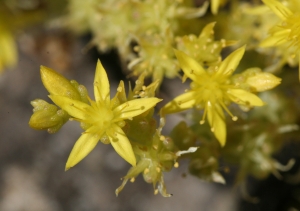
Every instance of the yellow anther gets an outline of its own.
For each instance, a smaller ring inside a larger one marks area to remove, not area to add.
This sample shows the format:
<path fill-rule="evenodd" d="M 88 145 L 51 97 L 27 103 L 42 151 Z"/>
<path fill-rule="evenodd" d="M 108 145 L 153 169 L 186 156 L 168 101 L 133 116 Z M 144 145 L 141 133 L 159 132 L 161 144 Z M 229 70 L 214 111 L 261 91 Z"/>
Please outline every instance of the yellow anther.
<path fill-rule="evenodd" d="M 165 136 L 161 135 L 160 138 L 161 141 L 164 141 L 166 139 Z"/>
<path fill-rule="evenodd" d="M 233 121 L 237 121 L 238 119 L 238 117 L 237 116 L 233 116 L 232 119 Z"/>
<path fill-rule="evenodd" d="M 149 173 L 150 170 L 147 168 L 146 168 L 143 173 L 145 174 Z"/>
<path fill-rule="evenodd" d="M 156 145 L 151 146 L 153 147 L 153 149 L 157 150 L 158 148 L 158 146 Z"/>

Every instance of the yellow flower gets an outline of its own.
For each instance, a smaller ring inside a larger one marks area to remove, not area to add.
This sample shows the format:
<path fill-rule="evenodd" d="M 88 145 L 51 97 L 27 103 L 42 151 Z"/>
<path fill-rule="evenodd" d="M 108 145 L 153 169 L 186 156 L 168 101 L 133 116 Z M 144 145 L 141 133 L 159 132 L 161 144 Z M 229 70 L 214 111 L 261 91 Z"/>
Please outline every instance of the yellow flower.
<path fill-rule="evenodd" d="M 45 80 L 52 81 L 54 85 L 49 85 L 47 88 L 51 94 L 50 97 L 54 103 L 60 107 L 76 120 L 82 123 L 83 127 L 85 130 L 75 144 L 68 159 L 66 166 L 66 170 L 74 166 L 90 153 L 97 144 L 99 140 L 105 143 L 111 143 L 114 148 L 119 155 L 132 165 L 136 166 L 136 159 L 129 141 L 122 129 L 125 124 L 125 120 L 130 119 L 142 113 L 155 106 L 161 100 L 156 98 L 147 98 L 131 100 L 121 104 L 116 101 L 118 94 L 123 90 L 118 89 L 116 96 L 112 99 L 110 99 L 110 87 L 107 75 L 100 61 L 98 61 L 94 83 L 94 87 L 95 101 L 89 99 L 90 105 L 79 100 L 65 95 L 65 91 L 61 92 L 55 89 L 58 87 L 55 83 L 54 78 L 49 77 L 54 74 L 46 74 L 47 69 L 43 68 L 44 74 L 49 76 L 43 79 L 45 85 Z M 57 78 L 57 83 L 65 83 L 63 79 Z"/>
<path fill-rule="evenodd" d="M 288 48 L 294 48 L 294 53 L 293 58 L 297 55 L 299 56 L 300 44 L 300 12 L 293 12 L 288 8 L 278 1 L 274 0 L 263 0 L 263 1 L 281 20 L 281 22 L 272 28 L 270 29 L 269 34 L 271 35 L 261 42 L 260 46 L 263 47 L 271 47 L 280 45 L 287 44 Z"/>
<path fill-rule="evenodd" d="M 204 124 L 206 115 L 211 128 L 211 129 L 222 146 L 224 146 L 226 141 L 226 130 L 225 117 L 223 111 L 223 109 L 231 116 L 234 121 L 238 118 L 232 115 L 226 106 L 231 102 L 241 105 L 248 106 L 260 106 L 264 105 L 263 101 L 255 95 L 239 87 L 239 85 L 233 83 L 230 79 L 231 75 L 237 67 L 245 51 L 245 45 L 232 53 L 223 61 L 212 69 L 205 70 L 198 62 L 181 51 L 175 50 L 175 53 L 180 65 L 186 76 L 190 78 L 193 82 L 191 84 L 191 89 L 185 93 L 177 97 L 162 108 L 161 113 L 162 115 L 179 112 L 193 107 L 200 108 L 204 108 L 204 113 L 200 124 Z"/>

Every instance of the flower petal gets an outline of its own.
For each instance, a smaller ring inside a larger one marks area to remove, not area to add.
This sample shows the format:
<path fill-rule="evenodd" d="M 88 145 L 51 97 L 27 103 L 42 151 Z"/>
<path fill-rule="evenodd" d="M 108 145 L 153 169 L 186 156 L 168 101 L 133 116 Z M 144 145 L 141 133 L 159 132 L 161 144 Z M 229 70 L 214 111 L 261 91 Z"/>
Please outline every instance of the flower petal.
<path fill-rule="evenodd" d="M 211 10 L 212 14 L 216 15 L 218 12 L 218 11 L 220 4 L 220 0 L 211 0 Z"/>
<path fill-rule="evenodd" d="M 216 23 L 217 22 L 214 22 L 207 24 L 202 30 L 199 36 L 199 38 L 203 38 L 205 37 L 207 38 L 212 37 L 212 36 L 214 32 L 214 27 Z"/>
<path fill-rule="evenodd" d="M 60 96 L 50 95 L 49 98 L 57 105 L 64 110 L 71 116 L 82 120 L 90 118 L 89 111 L 91 108 L 91 106 L 82 102 L 65 97 Z"/>
<path fill-rule="evenodd" d="M 272 47 L 280 45 L 287 42 L 288 41 L 287 38 L 288 37 L 290 32 L 289 29 L 285 29 L 285 30 L 278 27 L 279 28 L 273 28 L 274 30 L 279 29 L 276 32 L 271 34 L 258 45 L 261 47 Z"/>
<path fill-rule="evenodd" d="M 43 83 L 45 87 L 51 95 L 58 95 L 67 97 L 72 99 L 81 100 L 80 96 L 78 92 L 72 84 L 63 76 L 56 72 L 50 68 L 43 66 L 40 67 L 41 78 Z"/>
<path fill-rule="evenodd" d="M 207 107 L 206 105 L 207 113 L 207 117 L 212 131 L 222 147 L 225 145 L 226 141 L 226 133 L 227 135 L 226 129 L 226 125 L 224 115 L 224 113 L 220 105 L 218 104 L 212 104 L 209 102 L 207 102 Z"/>
<path fill-rule="evenodd" d="M 183 71 L 188 77 L 194 81 L 197 81 L 197 77 L 198 77 L 203 74 L 207 74 L 206 73 L 203 67 L 195 60 L 194 59 L 183 52 L 178 50 L 174 49 L 175 54 L 179 62 L 179 64 Z"/>
<path fill-rule="evenodd" d="M 245 51 L 245 47 L 247 47 L 244 45 L 233 52 L 228 56 L 227 56 L 225 60 L 222 61 L 218 69 L 218 71 L 216 74 L 216 75 L 220 75 L 229 76 L 234 72 L 239 64 L 239 63 L 243 56 Z"/>
<path fill-rule="evenodd" d="M 232 101 L 238 104 L 252 106 L 263 106 L 264 104 L 264 103 L 259 97 L 254 94 L 244 90 L 240 89 L 230 89 L 227 91 L 228 95 Z"/>
<path fill-rule="evenodd" d="M 286 20 L 287 17 L 293 14 L 290 10 L 281 3 L 279 1 L 275 0 L 262 0 L 277 16 L 283 20 Z"/>
<path fill-rule="evenodd" d="M 76 165 L 78 163 L 84 158 L 94 149 L 97 144 L 99 140 L 99 135 L 92 134 L 88 133 L 85 133 L 80 136 L 80 137 L 76 142 L 70 154 L 66 164 L 65 170 L 67 170 L 72 167 Z"/>
<path fill-rule="evenodd" d="M 110 140 L 110 142 L 117 153 L 124 159 L 133 166 L 136 166 L 136 158 L 133 151 L 132 147 L 127 137 L 121 128 L 115 125 L 112 125 L 112 127 L 110 130 L 110 132 L 107 132 L 107 134 Z"/>
<path fill-rule="evenodd" d="M 94 83 L 94 90 L 95 100 L 98 101 L 104 101 L 104 100 L 109 102 L 110 98 L 110 86 L 106 72 L 100 60 L 98 60 L 97 63 L 95 76 Z"/>
<path fill-rule="evenodd" d="M 156 98 L 142 98 L 140 99 L 136 99 L 129 101 L 126 102 L 118 106 L 113 110 L 115 118 L 117 119 L 119 118 L 124 119 L 131 118 L 143 113 L 151 108 L 152 108 L 159 102 L 163 100 Z"/>
<path fill-rule="evenodd" d="M 178 96 L 174 99 L 168 103 L 162 108 L 160 113 L 164 116 L 166 114 L 176 113 L 193 107 L 194 106 L 196 102 L 195 97 L 196 93 L 194 91 L 190 91 L 188 92 Z"/>

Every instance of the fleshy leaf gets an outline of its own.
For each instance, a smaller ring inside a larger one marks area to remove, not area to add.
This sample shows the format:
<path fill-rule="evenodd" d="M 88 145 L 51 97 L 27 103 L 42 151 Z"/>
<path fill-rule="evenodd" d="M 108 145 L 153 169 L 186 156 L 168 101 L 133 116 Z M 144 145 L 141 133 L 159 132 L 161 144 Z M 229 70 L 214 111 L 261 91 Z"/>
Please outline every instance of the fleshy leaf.
<path fill-rule="evenodd" d="M 97 144 L 99 140 L 99 136 L 94 134 L 85 133 L 80 136 L 80 137 L 76 142 L 70 154 L 66 164 L 65 170 L 67 170 L 72 167 L 76 165 L 78 163 L 84 158 L 94 149 Z"/>

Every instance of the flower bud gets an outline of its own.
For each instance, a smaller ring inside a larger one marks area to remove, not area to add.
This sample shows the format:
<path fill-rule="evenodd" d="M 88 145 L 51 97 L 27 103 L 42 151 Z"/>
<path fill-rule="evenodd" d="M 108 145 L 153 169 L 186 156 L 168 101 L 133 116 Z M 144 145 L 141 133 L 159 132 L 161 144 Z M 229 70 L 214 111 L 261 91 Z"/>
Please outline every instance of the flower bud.
<path fill-rule="evenodd" d="M 257 92 L 261 92 L 264 91 L 269 90 L 275 87 L 281 83 L 281 79 L 277 77 L 270 73 L 262 72 L 261 72 L 247 78 L 246 83 L 255 88 Z"/>
<path fill-rule="evenodd" d="M 58 131 L 62 126 L 62 125 L 66 123 L 69 118 L 69 116 L 66 112 L 62 110 L 58 110 L 58 109 L 55 105 L 49 104 L 45 101 L 41 100 L 38 99 L 31 102 L 31 103 L 34 107 L 33 112 L 34 112 L 30 119 L 29 123 L 30 127 L 31 127 L 38 130 L 48 130 L 49 133 L 54 133 Z"/>

